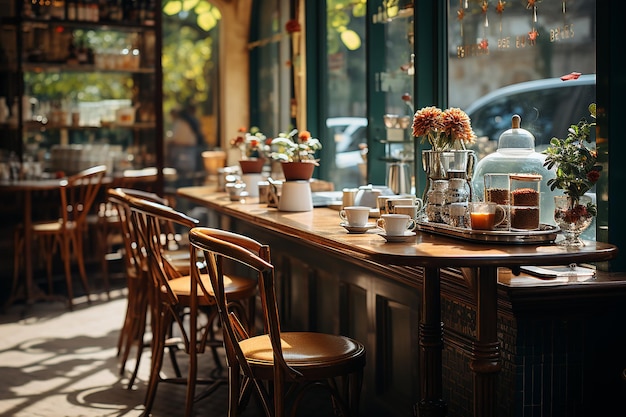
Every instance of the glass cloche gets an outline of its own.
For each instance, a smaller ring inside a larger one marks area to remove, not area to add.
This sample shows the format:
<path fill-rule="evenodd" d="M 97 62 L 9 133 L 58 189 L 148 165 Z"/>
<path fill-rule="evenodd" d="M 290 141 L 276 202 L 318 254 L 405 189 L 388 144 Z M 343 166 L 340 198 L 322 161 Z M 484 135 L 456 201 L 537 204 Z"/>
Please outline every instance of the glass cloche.
<path fill-rule="evenodd" d="M 512 118 L 512 127 L 501 134 L 499 138 L 497 151 L 485 157 L 478 162 L 472 180 L 474 195 L 482 200 L 484 192 L 484 175 L 488 173 L 511 173 L 540 174 L 542 177 L 540 189 L 540 222 L 547 224 L 555 224 L 553 216 L 554 208 L 554 196 L 562 194 L 557 190 L 553 192 L 547 185 L 548 180 L 555 177 L 555 172 L 544 167 L 545 155 L 535 151 L 535 137 L 529 132 L 521 127 L 521 117 L 515 114 Z"/>

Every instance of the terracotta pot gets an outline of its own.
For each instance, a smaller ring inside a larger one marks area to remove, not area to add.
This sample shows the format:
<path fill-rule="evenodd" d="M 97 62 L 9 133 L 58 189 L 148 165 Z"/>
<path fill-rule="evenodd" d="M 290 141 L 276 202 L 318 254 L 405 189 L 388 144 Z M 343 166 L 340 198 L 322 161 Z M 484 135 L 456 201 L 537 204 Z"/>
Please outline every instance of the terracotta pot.
<path fill-rule="evenodd" d="M 284 176 L 286 181 L 305 180 L 311 179 L 313 173 L 316 166 L 316 164 L 312 162 L 284 162 L 280 165 L 282 166 Z"/>
<path fill-rule="evenodd" d="M 265 162 L 265 158 L 250 158 L 252 159 L 240 160 L 239 163 L 240 167 L 243 174 L 254 173 L 261 173 L 263 169 Z"/>

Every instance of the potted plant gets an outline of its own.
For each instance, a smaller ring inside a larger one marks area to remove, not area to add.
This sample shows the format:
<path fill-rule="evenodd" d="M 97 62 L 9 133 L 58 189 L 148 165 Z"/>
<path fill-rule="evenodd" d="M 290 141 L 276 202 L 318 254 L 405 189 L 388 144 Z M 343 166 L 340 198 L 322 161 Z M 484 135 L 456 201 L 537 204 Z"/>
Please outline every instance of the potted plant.
<path fill-rule="evenodd" d="M 565 195 L 555 197 L 555 220 L 565 236 L 565 240 L 560 243 L 567 246 L 580 246 L 584 245 L 579 236 L 591 223 L 597 212 L 597 207 L 586 193 L 593 187 L 600 177 L 600 167 L 597 163 L 597 151 L 586 145 L 592 143 L 592 129 L 595 129 L 596 105 L 593 103 L 588 106 L 591 118 L 595 121 L 590 122 L 585 118 L 570 126 L 566 139 L 552 138 L 547 149 L 542 152 L 546 155 L 545 166 L 549 169 L 556 168 L 556 177 L 548 180 L 547 184 L 551 190 L 561 189 Z"/>
<path fill-rule="evenodd" d="M 279 136 L 271 140 L 271 157 L 275 160 L 281 162 L 283 172 L 287 181 L 294 180 L 307 180 L 311 178 L 314 168 L 319 165 L 314 153 L 322 148 L 322 144 L 317 138 L 313 138 L 310 132 L 305 130 L 300 132 L 296 129 L 291 130 L 288 134 L 280 132 Z"/>
<path fill-rule="evenodd" d="M 238 129 L 238 135 L 231 140 L 231 147 L 239 150 L 241 154 L 239 164 L 243 173 L 261 173 L 266 160 L 266 156 L 270 149 L 267 142 L 267 138 L 257 127 L 253 127 L 247 132 L 245 126 Z"/>

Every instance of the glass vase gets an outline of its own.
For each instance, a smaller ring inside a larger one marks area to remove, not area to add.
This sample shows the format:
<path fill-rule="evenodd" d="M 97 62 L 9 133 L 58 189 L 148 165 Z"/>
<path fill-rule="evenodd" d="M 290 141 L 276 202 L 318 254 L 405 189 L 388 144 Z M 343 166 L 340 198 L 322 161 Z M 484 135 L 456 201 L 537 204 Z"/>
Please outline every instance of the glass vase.
<path fill-rule="evenodd" d="M 589 196 L 581 196 L 577 202 L 573 201 L 569 196 L 554 196 L 555 203 L 554 218 L 556 223 L 560 228 L 565 239 L 558 242 L 559 245 L 570 247 L 580 247 L 585 245 L 584 241 L 579 237 L 589 226 L 593 220 L 593 214 L 589 213 L 588 206 L 593 202 Z"/>
<path fill-rule="evenodd" d="M 427 183 L 422 198 L 426 204 L 428 192 L 433 190 L 434 181 L 441 180 L 449 180 L 452 178 L 464 178 L 467 182 L 470 194 L 470 200 L 473 200 L 471 181 L 474 167 L 476 164 L 476 155 L 473 150 L 448 150 L 444 151 L 426 150 L 422 150 L 422 163 L 424 171 L 427 177 Z"/>

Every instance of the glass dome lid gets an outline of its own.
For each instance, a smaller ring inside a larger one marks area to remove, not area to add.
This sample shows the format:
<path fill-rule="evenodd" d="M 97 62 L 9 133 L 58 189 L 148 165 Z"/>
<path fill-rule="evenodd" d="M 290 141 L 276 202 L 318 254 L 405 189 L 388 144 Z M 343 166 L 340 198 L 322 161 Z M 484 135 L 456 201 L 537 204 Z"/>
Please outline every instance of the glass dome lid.
<path fill-rule="evenodd" d="M 548 180 L 555 177 L 555 170 L 549 170 L 543 165 L 546 156 L 534 150 L 535 138 L 531 133 L 521 127 L 521 118 L 515 114 L 512 118 L 511 129 L 504 132 L 499 138 L 497 151 L 486 156 L 477 163 L 472 180 L 472 186 L 475 198 L 483 201 L 484 191 L 484 175 L 488 173 L 501 173 L 536 174 L 541 175 L 541 223 L 554 224 L 553 216 L 554 202 L 553 196 L 558 195 L 551 191 L 547 185 Z"/>
<path fill-rule="evenodd" d="M 523 151 L 530 152 L 534 152 L 535 146 L 535 138 L 530 132 L 522 128 L 521 127 L 521 117 L 518 115 L 512 115 L 512 127 L 501 134 L 498 141 L 498 152 Z"/>

